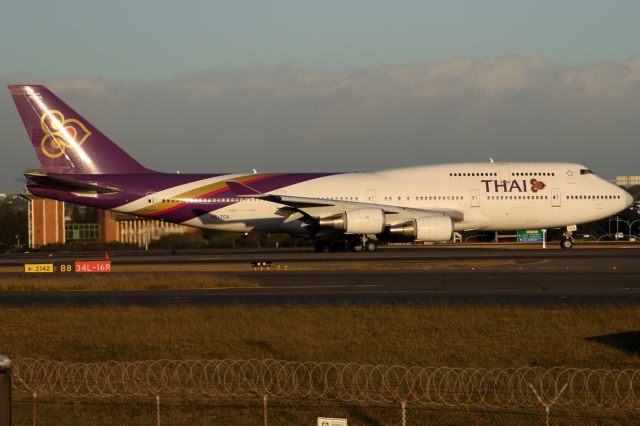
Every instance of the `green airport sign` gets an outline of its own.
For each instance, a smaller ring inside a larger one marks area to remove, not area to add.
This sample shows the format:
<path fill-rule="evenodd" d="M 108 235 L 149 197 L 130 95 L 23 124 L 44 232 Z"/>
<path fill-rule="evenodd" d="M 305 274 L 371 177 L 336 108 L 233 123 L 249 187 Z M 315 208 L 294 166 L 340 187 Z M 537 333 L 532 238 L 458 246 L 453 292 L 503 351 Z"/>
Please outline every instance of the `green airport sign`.
<path fill-rule="evenodd" d="M 517 241 L 525 243 L 542 243 L 544 240 L 544 235 L 542 230 L 517 230 Z"/>

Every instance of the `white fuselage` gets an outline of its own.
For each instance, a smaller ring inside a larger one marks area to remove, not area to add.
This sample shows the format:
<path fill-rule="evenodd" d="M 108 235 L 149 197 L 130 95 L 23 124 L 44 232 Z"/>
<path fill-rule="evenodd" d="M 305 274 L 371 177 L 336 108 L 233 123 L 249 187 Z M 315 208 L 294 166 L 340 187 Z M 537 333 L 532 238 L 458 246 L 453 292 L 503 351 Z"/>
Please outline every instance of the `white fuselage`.
<path fill-rule="evenodd" d="M 584 166 L 570 163 L 462 163 L 405 168 L 369 173 L 349 173 L 326 176 L 276 190 L 273 194 L 347 201 L 365 205 L 398 206 L 413 209 L 429 209 L 458 211 L 463 213 L 463 220 L 454 224 L 455 230 L 508 230 L 553 228 L 595 221 L 620 212 L 632 203 L 630 195 L 619 187 L 598 177 Z M 290 221 L 276 213 L 281 206 L 267 201 L 252 199 L 238 199 L 235 203 L 211 212 L 212 220 L 204 222 L 199 218 L 186 221 L 185 225 L 235 232 L 263 231 L 268 232 L 297 232 L 302 222 Z M 387 224 L 394 225 L 392 216 L 387 219 Z M 229 178 L 221 175 L 220 180 Z"/>

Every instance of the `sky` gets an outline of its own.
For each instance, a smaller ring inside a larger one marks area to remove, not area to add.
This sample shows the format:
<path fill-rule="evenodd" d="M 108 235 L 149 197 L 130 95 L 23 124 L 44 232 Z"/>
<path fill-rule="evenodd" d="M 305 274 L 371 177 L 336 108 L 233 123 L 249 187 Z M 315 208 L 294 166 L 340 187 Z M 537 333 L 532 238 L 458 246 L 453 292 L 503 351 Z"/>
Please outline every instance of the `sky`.
<path fill-rule="evenodd" d="M 640 2 L 634 1 L 400 1 L 163 1 L 24 1 L 3 3 L 0 15 L 0 84 L 43 82 L 144 165 L 155 169 L 205 172 L 242 171 L 312 171 L 367 170 L 456 161 L 572 161 L 586 163 L 605 178 L 640 173 L 638 136 L 640 132 Z M 0 193 L 20 190 L 22 170 L 38 165 L 8 92 L 0 90 L 0 142 L 5 146 L 0 157 Z"/>

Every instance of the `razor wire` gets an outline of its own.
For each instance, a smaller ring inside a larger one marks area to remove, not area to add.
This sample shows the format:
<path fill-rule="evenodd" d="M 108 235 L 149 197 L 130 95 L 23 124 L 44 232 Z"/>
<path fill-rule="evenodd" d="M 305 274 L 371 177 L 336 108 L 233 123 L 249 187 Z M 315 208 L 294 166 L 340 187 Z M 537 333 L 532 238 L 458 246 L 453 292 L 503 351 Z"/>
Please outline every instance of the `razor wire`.
<path fill-rule="evenodd" d="M 37 359 L 20 359 L 13 362 L 13 384 L 15 392 L 28 392 L 34 394 L 77 398 L 146 396 L 151 395 L 184 396 L 200 396 L 210 398 L 239 398 L 264 397 L 286 399 L 304 398 L 357 403 L 411 403 L 420 405 L 460 407 L 521 408 L 551 404 L 565 407 L 615 409 L 640 409 L 640 369 L 603 369 L 526 367 L 514 368 L 467 368 L 372 365 L 352 363 L 298 362 L 267 359 L 263 360 L 156 360 L 125 362 L 78 363 Z"/>

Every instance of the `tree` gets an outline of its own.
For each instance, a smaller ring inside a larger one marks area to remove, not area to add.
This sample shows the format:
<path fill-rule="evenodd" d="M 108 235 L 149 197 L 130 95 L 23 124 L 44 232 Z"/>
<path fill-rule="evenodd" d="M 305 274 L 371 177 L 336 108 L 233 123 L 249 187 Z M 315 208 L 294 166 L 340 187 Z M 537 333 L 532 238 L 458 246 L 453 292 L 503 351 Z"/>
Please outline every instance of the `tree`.
<path fill-rule="evenodd" d="M 25 244 L 27 239 L 28 226 L 27 217 L 27 212 L 25 208 L 11 202 L 5 201 L 0 201 L 0 246 L 7 248 L 15 247 L 18 239 L 21 244 Z"/>

